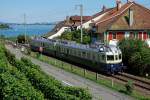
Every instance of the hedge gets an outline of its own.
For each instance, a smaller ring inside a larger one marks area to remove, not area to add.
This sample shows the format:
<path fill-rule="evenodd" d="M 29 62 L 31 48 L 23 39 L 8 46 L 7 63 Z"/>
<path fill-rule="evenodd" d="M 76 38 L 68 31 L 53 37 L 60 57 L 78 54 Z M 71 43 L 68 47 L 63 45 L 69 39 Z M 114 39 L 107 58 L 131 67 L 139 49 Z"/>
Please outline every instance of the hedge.
<path fill-rule="evenodd" d="M 0 46 L 0 98 L 3 100 L 10 100 L 19 99 L 30 100 L 28 99 L 44 100 L 44 96 L 43 93 L 42 93 L 38 90 L 34 89 L 34 88 L 25 76 L 25 75 L 20 72 L 14 67 L 10 66 L 7 60 L 5 55 L 5 51 L 6 51 L 3 45 L 1 43 Z"/>
<path fill-rule="evenodd" d="M 91 100 L 92 98 L 90 94 L 84 89 L 79 88 L 67 87 L 63 86 L 60 82 L 54 79 L 53 77 L 49 76 L 42 71 L 41 71 L 40 67 L 34 64 L 29 60 L 24 58 L 21 59 L 21 61 L 17 60 L 12 56 L 14 55 L 9 54 L 9 52 L 6 53 L 6 54 L 9 62 L 19 70 L 26 75 L 26 76 L 31 83 L 35 88 L 39 90 L 43 93 L 45 97 L 51 100 Z M 13 61 L 15 62 L 12 62 Z"/>

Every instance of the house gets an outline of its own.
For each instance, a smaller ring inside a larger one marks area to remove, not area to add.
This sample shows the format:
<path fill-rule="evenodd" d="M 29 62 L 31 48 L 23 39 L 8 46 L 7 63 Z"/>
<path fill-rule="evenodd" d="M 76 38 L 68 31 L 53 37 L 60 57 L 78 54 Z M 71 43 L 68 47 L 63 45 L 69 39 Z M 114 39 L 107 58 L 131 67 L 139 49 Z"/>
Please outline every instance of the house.
<path fill-rule="evenodd" d="M 92 37 L 96 40 L 100 40 L 104 42 L 109 42 L 109 41 L 114 39 L 121 40 L 125 38 L 135 38 L 143 40 L 150 38 L 150 10 L 141 5 L 136 3 L 132 1 L 127 1 L 127 3 L 122 5 L 121 0 L 116 0 L 116 7 L 107 9 L 106 7 L 103 7 L 102 11 L 92 16 L 91 20 L 88 21 L 83 24 L 83 27 L 86 28 L 90 28 L 95 31 L 94 32 L 92 35 Z"/>
<path fill-rule="evenodd" d="M 116 0 L 116 7 L 107 9 L 105 6 L 103 7 L 102 11 L 92 16 L 91 20 L 88 21 L 83 24 L 83 28 L 88 29 L 90 29 L 94 31 L 94 33 L 92 33 L 92 38 L 97 41 L 108 42 L 114 39 L 121 40 L 125 38 L 135 38 L 143 40 L 149 39 L 150 37 L 150 10 L 147 8 L 130 0 L 130 1 L 127 0 L 127 3 L 122 5 L 121 0 Z"/>
<path fill-rule="evenodd" d="M 76 15 L 74 16 L 69 16 L 71 17 L 67 16 L 65 20 L 58 23 L 52 30 L 52 31 L 47 34 L 46 33 L 43 37 L 50 39 L 51 39 L 55 38 L 59 36 L 65 31 L 72 28 L 78 28 L 76 27 L 81 25 L 81 17 Z M 83 16 L 83 23 L 84 23 L 91 19 L 91 16 Z"/>
<path fill-rule="evenodd" d="M 76 16 L 70 16 L 69 21 L 70 24 L 73 24 L 77 26 L 81 25 L 81 16 L 74 15 Z M 84 23 L 88 21 L 93 17 L 90 16 L 84 16 L 82 17 L 83 21 L 82 19 L 83 23 Z"/>

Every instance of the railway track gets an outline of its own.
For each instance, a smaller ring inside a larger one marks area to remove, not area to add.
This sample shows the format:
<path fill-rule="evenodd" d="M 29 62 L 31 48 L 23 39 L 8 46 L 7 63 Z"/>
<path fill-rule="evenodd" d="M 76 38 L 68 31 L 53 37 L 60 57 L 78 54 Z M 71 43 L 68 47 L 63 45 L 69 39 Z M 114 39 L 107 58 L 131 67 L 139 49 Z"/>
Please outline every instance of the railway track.
<path fill-rule="evenodd" d="M 129 80 L 133 81 L 133 83 L 137 90 L 137 88 L 140 88 L 140 92 L 142 93 L 148 93 L 146 94 L 150 95 L 150 80 L 138 77 L 125 73 L 118 73 L 118 75 L 112 75 L 112 77 L 109 77 L 105 75 L 101 75 L 102 78 L 110 80 L 112 79 L 116 79 L 116 80 L 121 82 L 121 84 L 126 84 Z M 29 47 L 27 46 L 25 45 L 25 47 Z M 21 44 L 20 47 L 22 46 Z M 142 92 L 141 91 L 142 89 Z"/>
<path fill-rule="evenodd" d="M 150 80 L 141 78 L 139 77 L 134 76 L 129 74 L 124 73 L 120 73 L 117 75 L 112 75 L 112 77 L 113 77 L 120 80 L 124 82 L 128 82 L 129 80 L 133 81 L 133 85 L 136 87 L 138 87 L 144 89 L 148 91 L 150 91 Z"/>

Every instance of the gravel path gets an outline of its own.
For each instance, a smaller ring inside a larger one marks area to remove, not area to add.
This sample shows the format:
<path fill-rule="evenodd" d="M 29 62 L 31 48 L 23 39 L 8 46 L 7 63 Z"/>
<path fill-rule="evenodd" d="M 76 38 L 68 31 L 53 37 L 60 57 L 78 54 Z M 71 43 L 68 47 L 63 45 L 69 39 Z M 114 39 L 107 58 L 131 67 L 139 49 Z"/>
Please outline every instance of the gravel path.
<path fill-rule="evenodd" d="M 21 53 L 19 49 L 15 49 L 11 46 L 10 45 L 6 45 L 6 48 L 11 52 L 16 55 L 17 58 L 19 59 L 24 56 L 25 57 L 30 58 L 33 63 L 39 65 L 43 71 L 49 75 L 53 76 L 54 77 L 58 80 L 62 82 L 65 85 L 74 86 L 79 87 L 88 88 L 93 97 L 93 100 L 133 100 L 132 98 L 123 94 L 116 92 L 113 91 L 108 89 L 109 88 L 106 88 L 94 82 L 79 76 L 71 73 L 50 65 L 46 63 L 40 61 L 31 57 L 26 56 Z"/>

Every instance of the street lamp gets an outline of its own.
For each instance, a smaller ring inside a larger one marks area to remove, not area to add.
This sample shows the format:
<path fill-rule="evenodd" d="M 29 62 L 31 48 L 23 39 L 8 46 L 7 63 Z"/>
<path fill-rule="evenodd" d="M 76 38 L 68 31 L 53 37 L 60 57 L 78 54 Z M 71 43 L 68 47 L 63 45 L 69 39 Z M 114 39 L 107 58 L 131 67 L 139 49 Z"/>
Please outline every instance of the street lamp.
<path fill-rule="evenodd" d="M 77 10 L 77 7 L 80 7 L 80 11 L 81 21 L 80 30 L 81 28 L 81 44 L 83 41 L 83 26 L 82 28 L 83 20 L 83 5 L 82 4 L 78 5 L 75 6 Z"/>

